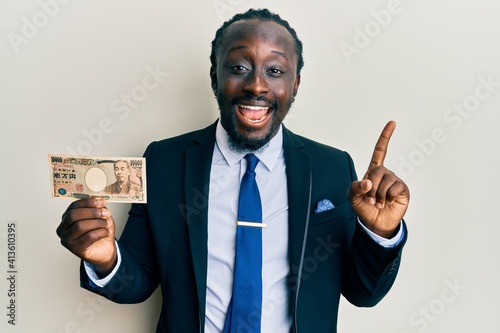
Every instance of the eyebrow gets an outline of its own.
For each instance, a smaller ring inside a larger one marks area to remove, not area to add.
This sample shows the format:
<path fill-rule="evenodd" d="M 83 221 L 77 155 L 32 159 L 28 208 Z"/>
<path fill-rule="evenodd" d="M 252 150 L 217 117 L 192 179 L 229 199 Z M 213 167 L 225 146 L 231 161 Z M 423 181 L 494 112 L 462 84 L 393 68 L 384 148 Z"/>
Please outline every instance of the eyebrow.
<path fill-rule="evenodd" d="M 229 54 L 234 51 L 245 49 L 248 49 L 248 47 L 244 45 L 241 45 L 232 47 L 228 50 L 227 54 Z M 283 52 L 275 50 L 274 50 L 270 52 L 272 53 L 282 57 L 288 61 L 288 59 Z"/>
<path fill-rule="evenodd" d="M 280 56 L 287 60 L 288 60 L 288 59 L 283 52 L 278 51 L 274 50 L 273 49 L 272 53 Z"/>
<path fill-rule="evenodd" d="M 230 48 L 227 53 L 229 54 L 230 53 L 234 51 L 236 51 L 242 49 L 246 49 L 249 47 L 242 45 L 238 45 L 240 46 L 235 46 Z"/>

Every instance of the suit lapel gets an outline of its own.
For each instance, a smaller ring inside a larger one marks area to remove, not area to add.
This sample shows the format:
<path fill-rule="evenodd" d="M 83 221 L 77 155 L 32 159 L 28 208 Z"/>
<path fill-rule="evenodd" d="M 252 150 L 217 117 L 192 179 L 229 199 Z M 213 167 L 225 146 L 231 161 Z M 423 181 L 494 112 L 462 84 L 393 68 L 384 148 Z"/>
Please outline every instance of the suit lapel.
<path fill-rule="evenodd" d="M 309 203 L 311 168 L 311 157 L 308 153 L 301 151 L 303 144 L 297 136 L 284 128 L 284 152 L 286 168 L 288 191 L 289 221 L 289 250 L 290 272 L 290 288 L 294 293 L 297 289 L 300 263 L 302 255 L 304 239 L 306 230 L 306 222 L 310 212 L 308 211 Z"/>
<path fill-rule="evenodd" d="M 215 124 L 207 128 L 195 139 L 196 145 L 186 151 L 186 171 L 185 182 L 186 212 L 193 266 L 195 277 L 198 296 L 201 327 L 204 327 L 206 296 L 207 256 L 208 226 L 208 195 L 210 180 L 210 172 L 215 141 L 215 131 L 216 127 Z"/>
<path fill-rule="evenodd" d="M 210 181 L 210 172 L 215 141 L 215 124 L 206 129 L 195 139 L 196 145 L 186 151 L 185 202 L 191 253 L 200 309 L 200 326 L 204 328 L 206 297 L 208 222 L 208 193 Z M 299 274 L 299 270 L 306 228 L 306 222 L 308 214 L 311 167 L 311 156 L 301 150 L 303 144 L 298 137 L 283 127 L 284 139 L 283 143 L 287 178 L 289 214 L 289 254 L 291 291 L 296 291 Z"/>

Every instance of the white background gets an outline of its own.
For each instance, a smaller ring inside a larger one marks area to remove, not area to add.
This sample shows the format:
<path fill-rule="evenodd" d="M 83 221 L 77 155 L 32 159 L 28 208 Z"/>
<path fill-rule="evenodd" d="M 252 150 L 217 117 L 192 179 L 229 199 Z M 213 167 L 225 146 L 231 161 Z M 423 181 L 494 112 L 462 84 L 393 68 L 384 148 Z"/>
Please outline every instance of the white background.
<path fill-rule="evenodd" d="M 391 118 L 398 123 L 385 164 L 405 179 L 413 197 L 406 217 L 410 235 L 397 281 L 388 296 L 374 309 L 358 309 L 342 300 L 338 332 L 375 332 L 394 333 L 435 332 L 499 332 L 500 294 L 498 195 L 500 161 L 498 157 L 500 90 L 500 3 L 495 0 L 464 1 L 401 0 L 325 1 L 256 0 L 184 1 L 66 1 L 0 1 L 0 127 L 1 167 L 0 269 L 7 272 L 6 235 L 9 221 L 18 223 L 17 326 L 7 325 L 7 279 L 0 278 L 0 331 L 5 332 L 154 332 L 160 303 L 159 295 L 140 305 L 118 305 L 106 302 L 79 288 L 78 259 L 60 245 L 55 230 L 69 201 L 51 199 L 46 154 L 64 154 L 77 149 L 90 155 L 140 156 L 149 142 L 203 127 L 213 122 L 219 114 L 208 82 L 210 44 L 218 27 L 232 15 L 252 7 L 268 7 L 290 22 L 304 43 L 305 65 L 298 97 L 285 124 L 295 132 L 351 152 L 359 174 L 363 174 L 380 131 Z M 169 74 L 130 110 L 114 113 L 122 95 L 139 94 L 148 68 Z M 110 204 L 121 233 L 129 205 Z M 387 13 L 388 5 L 393 11 L 380 25 L 372 12 Z M 342 52 L 347 44 L 358 49 L 349 56 Z M 102 136 L 95 131 L 103 121 L 108 123 Z M 488 91 L 479 78 L 496 82 Z M 462 116 L 449 110 L 464 103 Z M 51 15 L 45 14 L 40 3 L 48 3 Z M 370 36 L 363 38 L 359 32 L 367 29 Z M 36 21 L 35 31 L 25 26 Z"/>

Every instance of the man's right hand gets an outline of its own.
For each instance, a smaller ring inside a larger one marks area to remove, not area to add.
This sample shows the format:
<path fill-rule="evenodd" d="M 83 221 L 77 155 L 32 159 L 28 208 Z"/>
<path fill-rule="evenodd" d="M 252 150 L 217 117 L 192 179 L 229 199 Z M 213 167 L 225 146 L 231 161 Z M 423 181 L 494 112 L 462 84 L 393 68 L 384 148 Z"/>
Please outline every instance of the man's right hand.
<path fill-rule="evenodd" d="M 115 243 L 115 223 L 110 211 L 106 207 L 106 200 L 101 198 L 88 198 L 76 201 L 71 204 L 62 216 L 62 220 L 56 231 L 61 240 L 61 244 L 74 254 L 89 263 L 94 265 L 98 276 L 102 278 L 109 274 L 113 269 L 116 264 L 117 258 L 117 251 Z"/>

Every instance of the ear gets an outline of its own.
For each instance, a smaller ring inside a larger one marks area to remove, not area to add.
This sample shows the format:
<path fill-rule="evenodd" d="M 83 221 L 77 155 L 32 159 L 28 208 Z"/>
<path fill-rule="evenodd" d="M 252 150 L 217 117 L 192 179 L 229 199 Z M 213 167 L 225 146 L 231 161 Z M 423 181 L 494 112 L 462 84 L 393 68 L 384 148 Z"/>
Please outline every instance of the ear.
<path fill-rule="evenodd" d="M 210 72 L 211 86 L 212 90 L 214 93 L 215 96 L 217 92 L 217 76 L 216 69 L 211 66 L 210 68 Z"/>
<path fill-rule="evenodd" d="M 299 74 L 297 74 L 294 84 L 293 89 L 293 97 L 295 97 L 298 91 L 298 90 L 300 83 L 301 79 L 301 75 Z"/>

